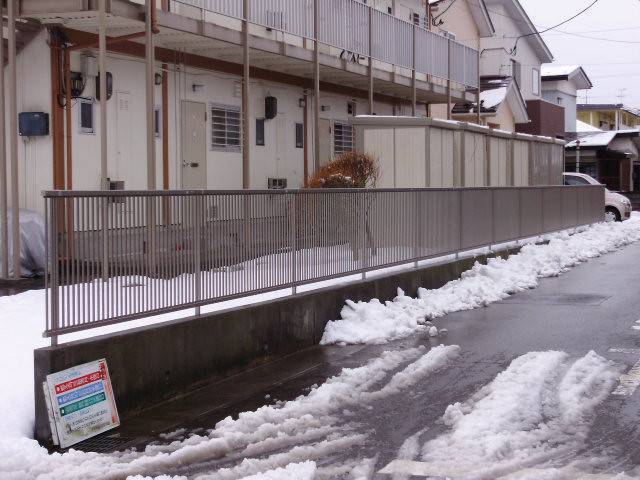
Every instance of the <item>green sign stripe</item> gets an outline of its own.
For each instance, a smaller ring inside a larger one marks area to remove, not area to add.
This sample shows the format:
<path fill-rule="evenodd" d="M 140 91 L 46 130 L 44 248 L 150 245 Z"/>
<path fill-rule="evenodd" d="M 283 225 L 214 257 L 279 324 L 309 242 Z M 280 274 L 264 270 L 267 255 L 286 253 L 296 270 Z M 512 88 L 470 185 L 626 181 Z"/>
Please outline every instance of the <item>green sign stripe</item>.
<path fill-rule="evenodd" d="M 101 392 L 94 395 L 83 399 L 73 403 L 60 408 L 61 417 L 75 412 L 84 408 L 86 408 L 106 400 L 105 392 Z"/>

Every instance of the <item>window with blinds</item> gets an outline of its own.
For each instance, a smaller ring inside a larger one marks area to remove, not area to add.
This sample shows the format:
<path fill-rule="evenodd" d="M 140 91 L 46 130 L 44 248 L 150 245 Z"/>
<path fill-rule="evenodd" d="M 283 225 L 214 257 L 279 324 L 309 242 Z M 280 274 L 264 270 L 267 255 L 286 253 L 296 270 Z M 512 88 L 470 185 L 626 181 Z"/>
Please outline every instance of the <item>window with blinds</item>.
<path fill-rule="evenodd" d="M 220 150 L 239 151 L 241 147 L 241 113 L 239 107 L 229 106 L 211 105 L 211 124 L 212 138 L 211 143 L 212 149 Z"/>
<path fill-rule="evenodd" d="M 334 122 L 334 136 L 333 134 L 334 152 L 335 156 L 348 152 L 354 151 L 354 138 L 353 129 L 351 125 L 347 123 Z"/>

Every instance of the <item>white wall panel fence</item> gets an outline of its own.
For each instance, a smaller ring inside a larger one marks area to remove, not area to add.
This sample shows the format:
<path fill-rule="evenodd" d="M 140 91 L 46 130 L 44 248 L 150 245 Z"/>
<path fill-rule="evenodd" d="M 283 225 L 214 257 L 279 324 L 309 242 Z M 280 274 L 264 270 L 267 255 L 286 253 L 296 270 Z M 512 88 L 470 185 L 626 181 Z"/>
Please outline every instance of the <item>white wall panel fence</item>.
<path fill-rule="evenodd" d="M 564 142 L 556 139 L 499 131 L 471 124 L 424 118 L 398 117 L 357 117 L 352 120 L 355 129 L 357 142 L 356 150 L 370 154 L 377 158 L 381 172 L 378 186 L 382 188 L 430 188 L 530 186 L 562 185 L 562 174 L 564 166 Z"/>

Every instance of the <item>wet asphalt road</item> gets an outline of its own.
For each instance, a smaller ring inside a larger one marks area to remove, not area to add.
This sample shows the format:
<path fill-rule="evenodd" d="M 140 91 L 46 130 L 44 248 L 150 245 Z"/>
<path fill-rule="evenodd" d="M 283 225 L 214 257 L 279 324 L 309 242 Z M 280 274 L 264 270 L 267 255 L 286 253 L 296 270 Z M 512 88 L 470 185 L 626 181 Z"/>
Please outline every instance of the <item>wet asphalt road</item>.
<path fill-rule="evenodd" d="M 423 443 L 441 434 L 447 428 L 438 421 L 448 405 L 466 400 L 508 367 L 512 360 L 528 352 L 554 350 L 567 352 L 572 358 L 579 358 L 591 350 L 615 362 L 624 373 L 640 359 L 640 331 L 631 328 L 640 317 L 640 245 L 636 244 L 576 267 L 560 277 L 542 280 L 537 289 L 518 294 L 485 308 L 453 314 L 434 321 L 439 328 L 447 327 L 449 334 L 441 343 L 461 346 L 460 356 L 446 369 L 430 377 L 403 395 L 384 398 L 365 411 L 343 418 L 345 428 L 367 433 L 366 440 L 347 449 L 315 459 L 320 466 L 343 464 L 355 459 L 371 458 L 376 472 L 398 457 L 398 451 L 407 438 L 426 428 L 420 439 Z M 199 392 L 178 404 L 164 404 L 162 413 L 152 411 L 128 425 L 130 436 L 142 430 L 170 431 L 180 426 L 191 432 L 211 428 L 225 416 L 253 410 L 276 399 L 289 400 L 307 392 L 309 386 L 321 383 L 344 367 L 357 367 L 387 350 L 402 350 L 421 345 L 433 346 L 440 342 L 422 334 L 382 346 L 318 347 L 241 375 Z M 588 457 L 606 454 L 609 460 L 603 469 L 618 472 L 640 465 L 640 391 L 630 396 L 610 396 L 596 408 L 596 418 L 582 449 L 568 453 L 559 463 L 567 463 L 577 456 Z M 186 465 L 166 473 L 193 476 L 215 472 L 218 468 L 236 466 L 240 460 L 218 459 Z M 391 478 L 385 475 L 374 474 L 373 478 Z"/>

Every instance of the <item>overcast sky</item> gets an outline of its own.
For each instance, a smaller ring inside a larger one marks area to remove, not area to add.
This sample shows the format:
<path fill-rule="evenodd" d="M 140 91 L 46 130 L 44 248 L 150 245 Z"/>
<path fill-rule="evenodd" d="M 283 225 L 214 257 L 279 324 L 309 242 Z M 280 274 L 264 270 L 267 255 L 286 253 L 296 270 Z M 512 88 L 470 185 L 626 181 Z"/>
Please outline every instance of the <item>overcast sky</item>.
<path fill-rule="evenodd" d="M 622 102 L 629 106 L 640 108 L 640 0 L 599 0 L 592 8 L 574 20 L 542 36 L 555 57 L 555 63 L 569 65 L 578 64 L 584 67 L 595 87 L 588 92 L 589 103 L 618 103 L 621 89 L 626 89 Z M 553 26 L 570 17 L 590 4 L 594 0 L 519 0 L 538 28 Z M 574 35 L 559 33 L 560 30 Z M 610 39 L 618 42 L 599 40 Z M 578 101 L 585 100 L 582 95 Z M 600 39 L 584 38 L 586 36 Z"/>

